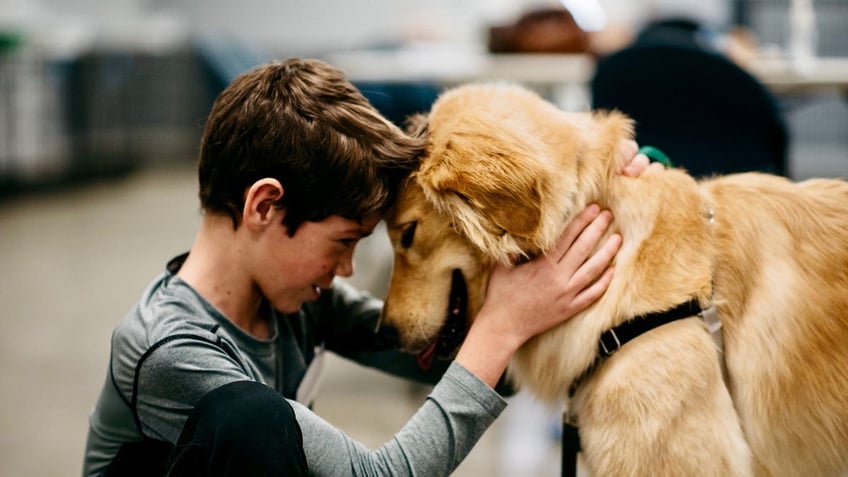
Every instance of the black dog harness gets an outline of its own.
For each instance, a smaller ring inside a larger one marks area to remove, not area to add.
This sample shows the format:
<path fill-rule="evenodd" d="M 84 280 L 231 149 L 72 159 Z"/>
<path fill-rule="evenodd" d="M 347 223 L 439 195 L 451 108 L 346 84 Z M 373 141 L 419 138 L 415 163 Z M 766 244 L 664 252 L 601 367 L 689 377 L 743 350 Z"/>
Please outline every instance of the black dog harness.
<path fill-rule="evenodd" d="M 695 316 L 703 312 L 697 300 L 693 299 L 670 310 L 639 316 L 620 325 L 602 334 L 599 341 L 599 349 L 600 359 L 609 357 L 623 345 L 642 334 L 674 321 Z"/>
<path fill-rule="evenodd" d="M 714 328 L 707 318 L 699 303 L 695 298 L 687 302 L 668 310 L 638 316 L 603 333 L 598 341 L 598 353 L 593 363 L 575 380 L 570 389 L 569 393 L 572 397 L 581 383 L 590 376 L 602 361 L 612 355 L 626 343 L 647 332 L 674 321 L 701 315 L 705 320 L 711 333 L 715 336 L 715 332 L 720 330 Z M 577 458 L 581 448 L 578 429 L 571 419 L 563 419 L 561 473 L 562 477 L 576 477 L 577 463 Z"/>

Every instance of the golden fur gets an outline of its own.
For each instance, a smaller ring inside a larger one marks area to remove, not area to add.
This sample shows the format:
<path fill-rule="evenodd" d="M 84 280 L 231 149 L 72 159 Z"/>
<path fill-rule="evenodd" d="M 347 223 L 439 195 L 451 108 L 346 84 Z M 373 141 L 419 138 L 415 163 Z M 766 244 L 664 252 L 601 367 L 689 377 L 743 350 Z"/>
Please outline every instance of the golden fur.
<path fill-rule="evenodd" d="M 480 309 L 492 264 L 522 255 L 532 256 L 550 249 L 565 224 L 592 201 L 614 212 L 613 230 L 625 239 L 616 260 L 615 277 L 606 294 L 586 311 L 521 347 L 510 366 L 513 380 L 550 404 L 564 404 L 579 426 L 586 466 L 596 476 L 745 476 L 831 476 L 848 472 L 848 195 L 848 182 L 820 179 L 797 183 L 757 172 L 719 177 L 698 183 L 682 170 L 650 171 L 635 179 L 617 174 L 616 147 L 621 139 L 633 137 L 632 121 L 619 113 L 567 113 L 517 85 L 466 85 L 443 94 L 426 118 L 430 144 L 419 169 L 407 182 L 388 225 L 395 258 L 383 321 L 398 328 L 407 350 L 419 350 L 435 340 L 448 313 L 451 273 L 460 269 L 468 288 L 468 312 L 471 317 Z M 581 384 L 569 402 L 568 389 L 595 359 L 600 334 L 637 315 L 670 308 L 696 297 L 704 308 L 716 302 L 722 320 L 728 383 L 723 382 L 719 353 L 698 317 L 673 322 L 634 339 L 605 361 Z M 402 243 L 402 234 L 414 221 L 417 225 L 412 243 Z"/>

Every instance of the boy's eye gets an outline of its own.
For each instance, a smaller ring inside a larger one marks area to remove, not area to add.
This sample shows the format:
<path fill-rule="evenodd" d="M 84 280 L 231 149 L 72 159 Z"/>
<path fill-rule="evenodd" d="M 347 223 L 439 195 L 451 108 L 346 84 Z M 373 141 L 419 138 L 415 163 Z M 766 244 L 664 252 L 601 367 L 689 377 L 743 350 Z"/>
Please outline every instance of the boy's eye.
<path fill-rule="evenodd" d="M 357 239 L 341 239 L 338 241 L 344 245 L 344 246 L 349 247 L 353 246 L 357 243 Z"/>
<path fill-rule="evenodd" d="M 418 222 L 412 222 L 406 226 L 402 233 L 401 238 L 401 246 L 405 248 L 409 248 L 412 244 L 414 238 L 415 230 Z"/>

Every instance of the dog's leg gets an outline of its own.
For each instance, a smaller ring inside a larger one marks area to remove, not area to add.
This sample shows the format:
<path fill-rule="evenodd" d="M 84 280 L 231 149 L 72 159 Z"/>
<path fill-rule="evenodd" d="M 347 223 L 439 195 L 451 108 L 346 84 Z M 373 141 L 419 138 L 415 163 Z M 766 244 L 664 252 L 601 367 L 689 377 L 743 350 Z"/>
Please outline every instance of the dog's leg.
<path fill-rule="evenodd" d="M 695 475 L 705 477 L 752 476 L 750 453 L 728 391 L 724 384 L 715 349 L 709 336 L 698 319 L 688 319 L 666 325 L 630 342 L 605 362 L 578 393 L 575 401 L 584 455 L 591 475 L 599 477 L 616 476 L 674 477 Z"/>

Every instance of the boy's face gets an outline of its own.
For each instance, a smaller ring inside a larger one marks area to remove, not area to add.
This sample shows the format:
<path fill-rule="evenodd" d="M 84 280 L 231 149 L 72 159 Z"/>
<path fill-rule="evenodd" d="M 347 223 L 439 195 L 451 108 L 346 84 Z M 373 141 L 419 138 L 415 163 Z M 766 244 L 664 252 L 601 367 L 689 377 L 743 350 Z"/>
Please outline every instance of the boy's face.
<path fill-rule="evenodd" d="M 353 252 L 360 239 L 371 234 L 380 219 L 372 218 L 359 222 L 338 216 L 331 216 L 319 222 L 304 222 L 291 238 L 287 233 L 286 227 L 279 221 L 262 235 L 258 243 L 260 254 L 256 256 L 254 271 L 255 280 L 264 295 L 277 310 L 285 313 L 297 311 L 305 302 L 317 300 L 322 290 L 330 287 L 335 276 L 350 277 L 353 272 Z"/>

